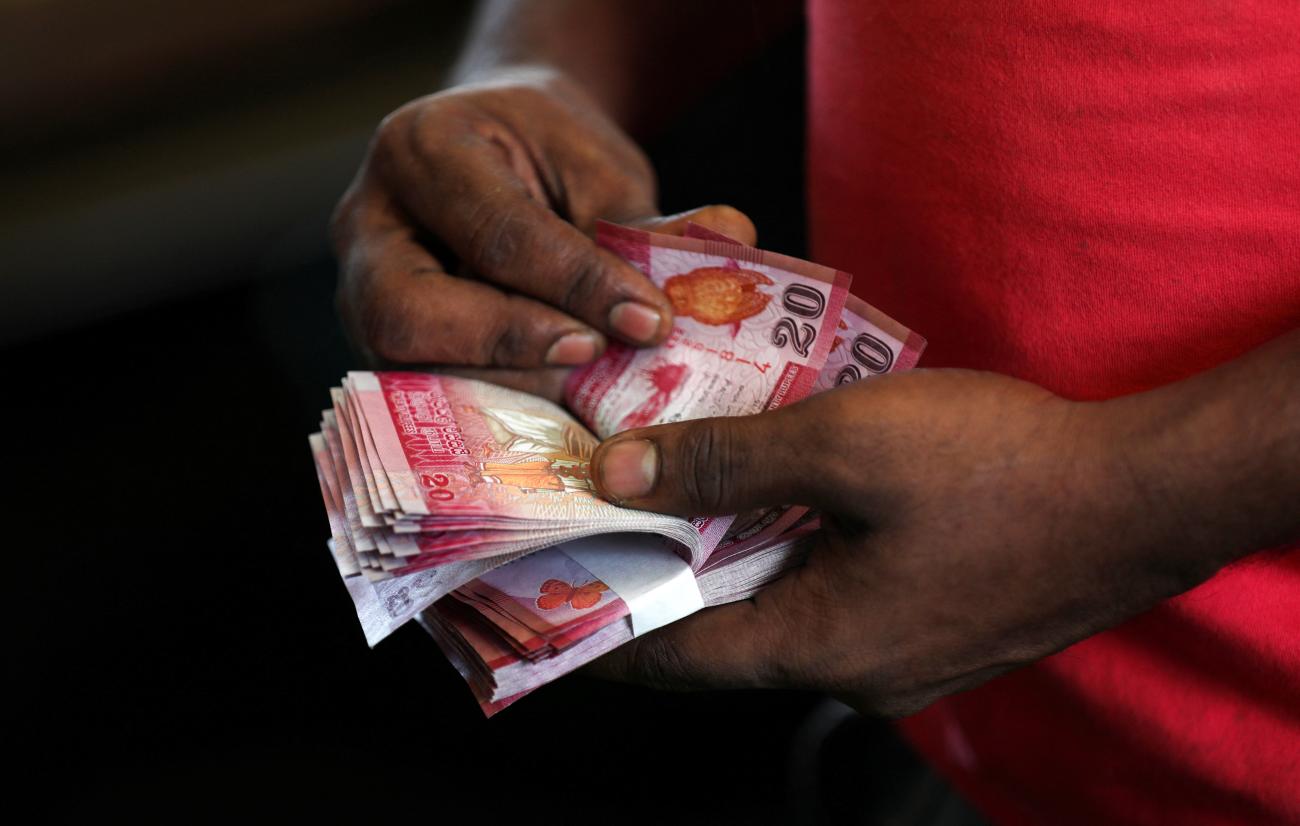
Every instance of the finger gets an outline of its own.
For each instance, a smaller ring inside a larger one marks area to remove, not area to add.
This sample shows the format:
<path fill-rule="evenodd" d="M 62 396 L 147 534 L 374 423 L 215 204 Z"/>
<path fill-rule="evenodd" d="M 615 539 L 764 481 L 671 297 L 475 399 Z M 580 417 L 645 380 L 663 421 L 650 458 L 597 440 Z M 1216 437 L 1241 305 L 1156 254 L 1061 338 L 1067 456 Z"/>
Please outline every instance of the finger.
<path fill-rule="evenodd" d="M 595 452 L 591 465 L 595 487 L 599 494 L 624 506 L 688 516 L 736 513 L 754 508 L 785 504 L 823 505 L 828 501 L 827 480 L 830 462 L 822 459 L 834 447 L 827 441 L 835 430 L 816 407 L 799 406 L 750 416 L 707 418 L 627 431 L 604 442 Z"/>
<path fill-rule="evenodd" d="M 527 295 L 559 309 L 601 331 L 638 345 L 659 343 L 671 329 L 671 305 L 649 279 L 615 254 L 597 247 L 594 241 L 536 200 L 503 159 L 501 152 L 484 141 L 440 152 L 435 166 L 422 157 L 428 173 L 421 185 L 400 184 L 403 203 L 481 278 Z M 631 205 L 644 214 L 653 213 L 653 204 Z"/>
<path fill-rule="evenodd" d="M 667 216 L 659 216 L 633 222 L 638 228 L 653 232 L 681 236 L 685 231 L 688 223 L 695 223 L 725 235 L 741 243 L 752 246 L 757 242 L 756 230 L 751 220 L 741 211 L 726 205 L 709 205 Z"/>
<path fill-rule="evenodd" d="M 724 688 L 774 688 L 807 684 L 814 670 L 810 659 L 822 622 L 808 607 L 813 602 L 805 598 L 810 578 L 819 575 L 799 567 L 749 599 L 704 610 L 634 640 L 592 663 L 586 670 L 591 676 L 667 689 Z"/>
<path fill-rule="evenodd" d="M 366 348 L 383 361 L 525 368 L 584 364 L 596 358 L 604 349 L 605 338 L 597 331 L 540 302 L 524 296 L 508 294 L 488 284 L 451 276 L 442 271 L 436 260 L 403 229 L 391 229 L 354 239 L 344 262 L 345 273 L 340 302 L 345 320 Z"/>

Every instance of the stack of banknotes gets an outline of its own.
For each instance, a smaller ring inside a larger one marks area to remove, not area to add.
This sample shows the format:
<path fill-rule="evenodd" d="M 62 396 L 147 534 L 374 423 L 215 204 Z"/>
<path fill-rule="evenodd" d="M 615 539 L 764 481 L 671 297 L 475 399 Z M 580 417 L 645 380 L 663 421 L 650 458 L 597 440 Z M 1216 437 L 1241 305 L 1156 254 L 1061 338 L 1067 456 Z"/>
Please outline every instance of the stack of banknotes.
<path fill-rule="evenodd" d="M 612 343 L 600 359 L 570 376 L 564 406 L 492 384 L 430 373 L 353 372 L 342 381 L 310 442 L 331 530 L 329 547 L 371 646 L 408 621 L 417 618 L 464 677 L 484 712 L 489 714 L 645 632 L 700 608 L 746 598 L 798 563 L 819 523 L 817 514 L 799 506 L 694 520 L 621 508 L 594 495 L 588 480 L 588 462 L 600 440 L 630 428 L 701 417 L 745 415 L 773 409 L 836 386 L 915 365 L 925 339 L 848 293 L 851 277 L 833 269 L 746 246 L 695 225 L 681 238 L 602 223 L 596 240 L 644 272 L 671 300 L 676 317 L 670 337 L 659 347 L 640 350 Z"/>

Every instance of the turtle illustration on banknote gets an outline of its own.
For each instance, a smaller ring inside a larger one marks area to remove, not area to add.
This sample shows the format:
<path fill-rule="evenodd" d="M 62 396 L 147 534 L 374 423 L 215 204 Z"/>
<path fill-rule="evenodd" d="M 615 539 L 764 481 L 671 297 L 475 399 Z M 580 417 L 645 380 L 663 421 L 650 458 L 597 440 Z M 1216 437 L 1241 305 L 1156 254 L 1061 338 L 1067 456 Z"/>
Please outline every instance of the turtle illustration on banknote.
<path fill-rule="evenodd" d="M 760 290 L 759 286 L 770 286 L 775 282 L 763 273 L 741 268 L 730 261 L 731 266 L 698 268 L 686 273 L 669 277 L 664 284 L 664 290 L 678 316 L 692 318 L 703 324 L 714 326 L 731 326 L 733 338 L 739 331 L 742 321 L 763 311 L 773 297 Z"/>

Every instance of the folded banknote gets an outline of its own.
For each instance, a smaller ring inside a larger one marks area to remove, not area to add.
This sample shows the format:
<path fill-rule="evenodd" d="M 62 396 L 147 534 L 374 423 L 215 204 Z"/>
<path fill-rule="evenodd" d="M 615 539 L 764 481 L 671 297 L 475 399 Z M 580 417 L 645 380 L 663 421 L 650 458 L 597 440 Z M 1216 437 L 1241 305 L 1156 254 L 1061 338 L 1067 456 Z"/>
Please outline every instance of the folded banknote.
<path fill-rule="evenodd" d="M 487 714 L 647 631 L 704 607 L 747 597 L 799 562 L 820 523 L 806 508 L 788 507 L 730 517 L 681 518 L 620 508 L 592 493 L 587 466 L 598 441 L 629 428 L 710 416 L 746 415 L 782 406 L 842 384 L 914 366 L 925 344 L 923 338 L 849 293 L 850 276 L 832 269 L 746 246 L 693 224 L 681 238 L 602 223 L 596 240 L 643 271 L 672 301 L 675 325 L 664 344 L 647 350 L 612 344 L 601 358 L 570 376 L 564 406 L 484 382 L 429 373 L 353 372 L 342 381 L 310 442 L 331 532 L 330 550 L 371 646 L 411 619 L 418 618 L 466 680 Z"/>

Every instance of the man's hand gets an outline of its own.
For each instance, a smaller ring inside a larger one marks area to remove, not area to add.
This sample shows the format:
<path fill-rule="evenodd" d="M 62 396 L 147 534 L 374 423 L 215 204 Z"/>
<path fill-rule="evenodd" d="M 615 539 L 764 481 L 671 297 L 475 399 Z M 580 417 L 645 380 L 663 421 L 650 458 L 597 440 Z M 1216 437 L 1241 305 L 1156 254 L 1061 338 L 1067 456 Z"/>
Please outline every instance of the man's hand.
<path fill-rule="evenodd" d="M 688 515 L 732 513 L 793 502 L 822 508 L 824 528 L 806 564 L 747 601 L 710 609 L 636 641 L 595 664 L 596 672 L 667 687 L 799 687 L 835 692 L 862 710 L 899 716 L 1079 641 L 1205 579 L 1237 554 L 1294 536 L 1296 519 L 1286 476 L 1266 473 L 1273 462 L 1286 469 L 1300 454 L 1293 423 L 1281 423 L 1290 436 L 1261 446 L 1232 432 L 1297 409 L 1297 337 L 1237 370 L 1236 381 L 1255 383 L 1252 392 L 1287 403 L 1251 414 L 1262 402 L 1243 393 L 1241 414 L 1224 404 L 1233 372 L 1225 368 L 1165 390 L 1105 403 L 1071 403 L 1028 383 L 984 372 L 927 370 L 877 378 L 823 394 L 785 409 L 749 417 L 701 420 L 629 431 L 602 444 L 593 459 L 595 482 L 600 493 L 627 506 Z"/>
<path fill-rule="evenodd" d="M 647 278 L 618 257 L 596 247 L 589 236 L 598 217 L 673 233 L 692 219 L 752 243 L 755 230 L 744 216 L 728 207 L 709 207 L 669 218 L 658 218 L 653 172 L 643 154 L 587 97 L 553 71 L 505 71 L 494 81 L 466 85 L 414 101 L 391 114 L 379 128 L 362 169 L 336 210 L 332 229 L 341 263 L 338 303 L 347 328 L 361 347 L 381 362 L 509 369 L 489 374 L 492 380 L 556 397 L 563 370 L 543 370 L 587 363 L 602 353 L 608 335 L 639 346 L 659 343 L 671 328 L 671 305 Z"/>

